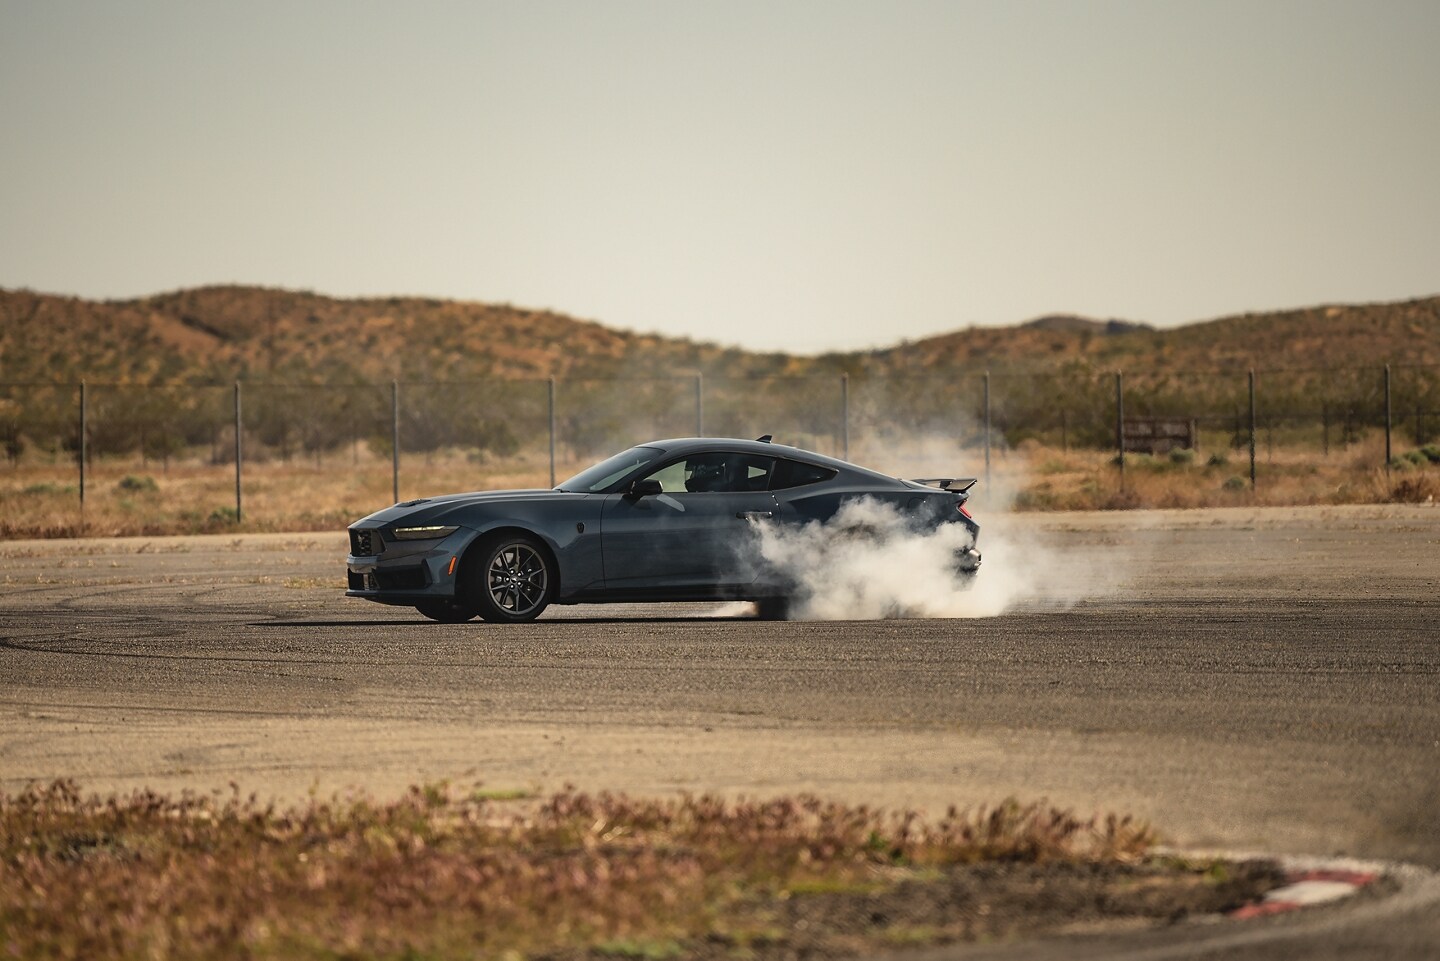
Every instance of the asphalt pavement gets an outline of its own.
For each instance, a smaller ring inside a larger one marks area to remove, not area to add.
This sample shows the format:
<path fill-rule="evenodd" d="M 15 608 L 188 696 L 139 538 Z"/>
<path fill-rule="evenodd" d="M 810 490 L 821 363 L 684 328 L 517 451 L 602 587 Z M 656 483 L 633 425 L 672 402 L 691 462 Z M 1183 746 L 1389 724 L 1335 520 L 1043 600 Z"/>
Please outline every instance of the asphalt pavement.
<path fill-rule="evenodd" d="M 1287 919 L 946 953 L 1035 957 L 1440 957 L 1440 899 L 1426 879 L 1440 857 L 1440 507 L 1392 507 L 1034 515 L 990 520 L 979 590 L 1004 590 L 998 616 L 936 620 L 757 622 L 719 605 L 556 608 L 530 626 L 435 625 L 410 612 L 342 598 L 344 539 L 339 534 L 0 543 L 0 790 L 64 776 L 91 790 L 228 788 L 284 799 L 359 789 L 383 796 L 426 781 L 542 792 L 566 785 L 647 794 L 686 791 L 755 796 L 798 792 L 940 813 L 946 806 L 1041 798 L 1082 811 L 1122 811 L 1150 820 L 1175 847 L 1378 858 L 1417 866 L 1403 896 L 1373 897 Z"/>

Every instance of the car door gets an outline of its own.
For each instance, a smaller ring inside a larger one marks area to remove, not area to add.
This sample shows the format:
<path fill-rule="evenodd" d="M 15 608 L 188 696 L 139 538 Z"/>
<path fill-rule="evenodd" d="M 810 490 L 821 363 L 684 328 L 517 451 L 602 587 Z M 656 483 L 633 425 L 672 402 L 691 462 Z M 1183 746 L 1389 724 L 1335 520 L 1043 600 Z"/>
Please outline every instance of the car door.
<path fill-rule="evenodd" d="M 661 483 L 661 493 L 644 495 L 612 494 L 606 497 L 602 525 L 605 589 L 670 592 L 690 594 L 723 593 L 754 581 L 759 571 L 755 561 L 755 523 L 775 515 L 776 500 L 767 487 L 774 458 L 727 452 L 704 452 L 673 460 L 646 476 Z"/>

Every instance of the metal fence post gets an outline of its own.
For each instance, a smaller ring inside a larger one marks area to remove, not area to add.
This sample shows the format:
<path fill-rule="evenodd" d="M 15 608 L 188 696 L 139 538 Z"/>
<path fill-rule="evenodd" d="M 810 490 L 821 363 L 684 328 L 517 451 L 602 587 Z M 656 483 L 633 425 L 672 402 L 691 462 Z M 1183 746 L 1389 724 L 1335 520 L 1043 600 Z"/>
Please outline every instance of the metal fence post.
<path fill-rule="evenodd" d="M 242 394 L 241 383 L 238 379 L 234 384 L 234 443 L 235 465 L 235 511 L 237 524 L 243 522 L 242 483 L 243 457 Z"/>
<path fill-rule="evenodd" d="M 1256 445 L 1257 423 L 1256 386 L 1255 372 L 1253 368 L 1248 371 L 1249 419 L 1249 473 L 1252 492 L 1256 489 Z"/>
<path fill-rule="evenodd" d="M 548 421 L 549 443 L 549 469 L 550 487 L 554 488 L 556 484 L 556 382 L 553 376 L 548 379 Z"/>
<path fill-rule="evenodd" d="M 1392 427 L 1393 419 L 1391 381 L 1391 366 L 1387 363 L 1384 368 L 1385 433 L 1385 468 L 1388 472 L 1391 468 L 1392 455 Z"/>
<path fill-rule="evenodd" d="M 82 379 L 79 389 L 79 429 L 78 452 L 79 488 L 79 499 L 82 521 L 84 517 L 86 486 L 86 462 L 88 454 L 87 437 L 88 431 L 87 384 Z"/>
<path fill-rule="evenodd" d="M 392 380 L 392 491 L 395 504 L 399 502 L 400 439 L 400 404 L 398 380 Z"/>
<path fill-rule="evenodd" d="M 1117 462 L 1119 473 L 1120 490 L 1125 490 L 1125 462 L 1124 431 L 1123 373 L 1118 371 L 1115 376 L 1116 396 L 1116 432 Z"/>
<path fill-rule="evenodd" d="M 848 372 L 843 372 L 841 376 L 841 415 L 842 459 L 849 461 L 849 377 Z"/>
<path fill-rule="evenodd" d="M 987 369 L 984 374 L 983 381 L 984 438 L 984 455 L 986 494 L 987 500 L 990 496 L 991 478 L 991 410 L 990 381 L 990 373 Z"/>
<path fill-rule="evenodd" d="M 695 394 L 696 437 L 704 436 L 703 378 L 703 373 L 697 372 L 695 376 L 695 382 L 694 386 Z"/>

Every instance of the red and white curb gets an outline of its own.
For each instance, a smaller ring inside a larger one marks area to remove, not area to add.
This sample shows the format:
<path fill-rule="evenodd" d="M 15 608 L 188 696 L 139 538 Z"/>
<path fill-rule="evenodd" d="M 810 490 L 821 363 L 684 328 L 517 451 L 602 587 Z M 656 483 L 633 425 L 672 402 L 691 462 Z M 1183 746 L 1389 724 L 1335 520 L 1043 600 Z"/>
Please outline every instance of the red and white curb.
<path fill-rule="evenodd" d="M 1229 912 L 1229 918 L 1243 920 L 1280 914 L 1302 908 L 1330 903 L 1350 896 L 1383 877 L 1379 870 L 1358 870 L 1348 867 L 1291 869 L 1287 873 L 1285 885 L 1269 892 L 1260 900 Z"/>
<path fill-rule="evenodd" d="M 1254 902 L 1227 913 L 1194 917 L 1190 924 L 1178 925 L 1156 936 L 1157 940 L 1126 945 L 1105 944 L 1103 954 L 1085 954 L 1110 961 L 1191 961 L 1198 956 L 1218 957 L 1230 952 L 1274 945 L 1254 956 L 1277 957 L 1305 957 L 1286 948 L 1301 943 L 1292 939 L 1348 931 L 1365 932 L 1364 937 L 1373 939 L 1376 930 L 1392 923 L 1402 929 L 1419 917 L 1430 917 L 1440 910 L 1440 871 L 1404 862 L 1278 855 L 1264 852 L 1204 851 L 1171 849 L 1167 852 L 1182 857 L 1218 859 L 1231 862 L 1268 860 L 1278 864 L 1286 878 L 1285 883 Z M 1325 910 L 1342 905 L 1371 885 L 1384 886 L 1384 897 L 1363 897 L 1343 909 Z M 1316 906 L 1318 911 L 1300 910 Z"/>
<path fill-rule="evenodd" d="M 1269 861 L 1278 864 L 1285 876 L 1285 883 L 1252 902 L 1224 913 L 1195 919 L 1200 921 L 1246 920 L 1282 914 L 1304 908 L 1338 902 L 1385 878 L 1399 881 L 1416 872 L 1415 867 L 1401 863 L 1338 857 L 1299 856 L 1250 851 L 1161 849 L 1157 852 L 1186 857 L 1208 858 L 1232 862 Z M 1419 871 L 1428 877 L 1432 872 Z"/>

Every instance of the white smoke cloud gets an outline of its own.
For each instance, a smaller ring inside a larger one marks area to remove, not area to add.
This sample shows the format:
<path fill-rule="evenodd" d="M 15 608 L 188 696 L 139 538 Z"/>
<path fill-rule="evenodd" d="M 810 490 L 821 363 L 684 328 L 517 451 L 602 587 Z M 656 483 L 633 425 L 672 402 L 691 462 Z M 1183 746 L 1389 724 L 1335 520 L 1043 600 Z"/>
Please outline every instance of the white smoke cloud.
<path fill-rule="evenodd" d="M 816 620 L 854 620 L 896 618 L 972 618 L 996 616 L 1024 603 L 1050 607 L 1071 605 L 1094 588 L 1075 581 L 1073 569 L 1050 548 L 1015 528 L 983 521 L 979 547 L 985 561 L 973 578 L 957 569 L 955 553 L 973 545 L 969 530 L 959 523 L 920 528 L 894 506 L 864 497 L 844 504 L 834 518 L 796 528 L 765 525 L 760 528 L 760 553 L 769 566 L 784 573 L 794 585 L 790 618 Z"/>

